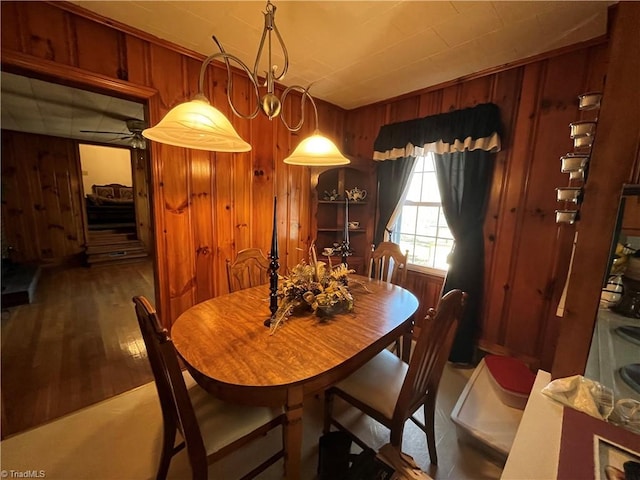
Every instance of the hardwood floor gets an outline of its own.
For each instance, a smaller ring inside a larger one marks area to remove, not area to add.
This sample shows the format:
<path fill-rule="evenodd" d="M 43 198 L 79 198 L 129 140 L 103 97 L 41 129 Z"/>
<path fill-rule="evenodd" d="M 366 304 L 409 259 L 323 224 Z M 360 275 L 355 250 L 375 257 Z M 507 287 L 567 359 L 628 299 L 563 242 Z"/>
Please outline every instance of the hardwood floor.
<path fill-rule="evenodd" d="M 152 376 L 131 299 L 135 295 L 145 295 L 154 303 L 153 265 L 149 260 L 145 262 L 89 268 L 83 267 L 54 267 L 43 269 L 32 304 L 13 307 L 2 312 L 1 332 L 2 338 L 1 367 L 2 409 L 2 439 L 152 381 Z"/>

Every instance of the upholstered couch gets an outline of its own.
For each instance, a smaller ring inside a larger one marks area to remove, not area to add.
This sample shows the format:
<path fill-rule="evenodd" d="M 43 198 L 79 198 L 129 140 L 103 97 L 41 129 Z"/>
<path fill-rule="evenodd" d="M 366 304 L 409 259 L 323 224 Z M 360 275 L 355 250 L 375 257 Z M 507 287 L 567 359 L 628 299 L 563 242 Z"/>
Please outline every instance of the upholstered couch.
<path fill-rule="evenodd" d="M 92 193 L 86 195 L 86 204 L 88 224 L 90 229 L 109 228 L 115 226 L 130 226 L 135 225 L 135 213 L 133 197 L 133 187 L 119 184 L 92 185 Z"/>

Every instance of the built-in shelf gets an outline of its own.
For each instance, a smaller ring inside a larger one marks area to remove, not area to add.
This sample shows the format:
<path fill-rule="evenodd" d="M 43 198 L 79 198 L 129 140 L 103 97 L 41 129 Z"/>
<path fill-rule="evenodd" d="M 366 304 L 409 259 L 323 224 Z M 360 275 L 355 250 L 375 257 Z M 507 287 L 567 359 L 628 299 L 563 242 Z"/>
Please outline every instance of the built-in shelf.
<path fill-rule="evenodd" d="M 335 201 L 329 200 L 319 200 L 318 203 L 321 204 L 340 204 L 344 205 L 346 203 L 345 200 L 333 200 Z M 350 206 L 361 205 L 367 205 L 367 201 L 350 201 L 349 204 Z"/>
<path fill-rule="evenodd" d="M 316 230 L 319 232 L 344 232 L 344 228 L 334 227 L 330 228 L 326 228 L 320 227 Z M 365 228 L 359 228 L 357 229 L 348 229 L 349 233 L 367 232 Z"/>
<path fill-rule="evenodd" d="M 348 229 L 349 243 L 352 254 L 347 260 L 350 268 L 354 268 L 357 273 L 365 274 L 365 264 L 369 254 L 373 235 L 373 221 L 374 213 L 371 208 L 375 205 L 375 194 L 372 187 L 373 169 L 370 161 L 362 161 L 359 166 L 357 160 L 349 166 L 329 169 L 317 172 L 317 176 L 312 176 L 312 187 L 314 191 L 313 213 L 315 242 L 319 253 L 326 248 L 332 248 L 343 243 L 345 239 L 345 228 L 347 221 L 359 222 L 359 228 Z M 357 189 L 368 191 L 366 200 L 355 201 L 345 200 L 345 191 Z M 325 192 L 340 192 L 340 198 L 335 200 L 328 200 Z M 340 256 L 332 256 L 332 263 L 339 261 Z"/>

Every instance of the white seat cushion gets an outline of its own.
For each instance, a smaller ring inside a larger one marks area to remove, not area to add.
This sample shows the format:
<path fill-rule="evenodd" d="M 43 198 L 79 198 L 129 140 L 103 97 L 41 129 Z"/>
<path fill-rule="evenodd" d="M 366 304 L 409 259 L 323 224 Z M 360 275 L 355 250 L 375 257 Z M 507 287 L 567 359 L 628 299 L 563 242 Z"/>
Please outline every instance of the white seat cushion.
<path fill-rule="evenodd" d="M 256 429 L 283 413 L 282 407 L 257 407 L 240 405 L 224 402 L 216 398 L 197 385 L 189 388 L 189 395 L 191 399 L 208 455 L 216 451 Z"/>
<path fill-rule="evenodd" d="M 409 366 L 394 354 L 385 349 L 362 367 L 344 380 L 336 385 L 337 388 L 363 403 L 368 405 L 391 420 L 398 396 Z"/>

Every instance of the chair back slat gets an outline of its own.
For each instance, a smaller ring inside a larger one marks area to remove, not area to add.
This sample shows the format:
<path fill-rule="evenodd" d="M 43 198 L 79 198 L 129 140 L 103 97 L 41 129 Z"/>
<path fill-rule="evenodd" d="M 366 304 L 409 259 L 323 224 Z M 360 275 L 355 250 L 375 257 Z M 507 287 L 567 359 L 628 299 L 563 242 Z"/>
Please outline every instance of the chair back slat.
<path fill-rule="evenodd" d="M 206 451 L 202 437 L 179 363 L 177 353 L 166 329 L 162 326 L 157 314 L 146 298 L 141 296 L 135 296 L 133 300 L 138 321 L 146 347 L 160 401 L 165 427 L 173 425 L 180 430 L 188 449 L 190 460 L 197 458 L 206 459 Z"/>
<path fill-rule="evenodd" d="M 269 261 L 259 248 L 250 248 L 239 251 L 234 262 L 226 260 L 227 274 L 229 292 L 232 292 L 264 284 L 268 283 L 269 279 L 268 275 Z"/>
<path fill-rule="evenodd" d="M 392 283 L 399 286 L 404 286 L 406 282 L 408 251 L 403 254 L 398 245 L 392 242 L 381 242 L 376 249 L 372 247 L 369 268 L 369 278 L 373 278 Z"/>
<path fill-rule="evenodd" d="M 426 395 L 436 395 L 438 386 L 453 343 L 458 326 L 465 307 L 467 294 L 459 290 L 452 290 L 443 296 L 438 305 L 437 310 L 430 309 L 426 317 L 426 324 L 420 331 L 409 364 L 408 370 L 397 401 L 394 416 L 405 417 L 407 412 L 411 412 L 415 407 L 423 402 Z"/>

